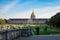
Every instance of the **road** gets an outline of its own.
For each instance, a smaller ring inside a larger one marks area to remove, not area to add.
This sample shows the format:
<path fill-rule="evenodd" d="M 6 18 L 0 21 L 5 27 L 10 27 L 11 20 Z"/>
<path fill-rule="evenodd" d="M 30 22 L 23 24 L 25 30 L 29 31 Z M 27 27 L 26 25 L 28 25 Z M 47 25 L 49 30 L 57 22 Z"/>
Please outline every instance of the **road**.
<path fill-rule="evenodd" d="M 17 39 L 14 40 L 60 40 L 60 35 L 33 35 L 35 36 L 25 37 L 21 37 Z"/>

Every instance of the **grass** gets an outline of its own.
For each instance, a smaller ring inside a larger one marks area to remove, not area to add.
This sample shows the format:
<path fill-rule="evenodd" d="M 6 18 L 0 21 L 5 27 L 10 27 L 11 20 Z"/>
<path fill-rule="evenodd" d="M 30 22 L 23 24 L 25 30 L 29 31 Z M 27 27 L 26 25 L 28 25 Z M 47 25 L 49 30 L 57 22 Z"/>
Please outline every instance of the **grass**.
<path fill-rule="evenodd" d="M 30 27 L 34 29 L 34 34 L 37 35 L 36 32 L 36 27 L 39 27 L 41 29 L 43 30 L 41 30 L 39 31 L 39 35 L 45 35 L 56 34 L 60 34 L 60 28 L 56 28 L 51 26 L 48 26 L 48 30 L 46 32 L 44 29 L 46 27 L 45 24 L 42 24 L 38 26 L 25 26 L 25 28 L 29 28 Z"/>
<path fill-rule="evenodd" d="M 60 34 L 60 30 L 48 30 L 46 31 L 39 31 L 39 35 L 45 35 L 56 34 Z M 34 32 L 35 35 L 37 35 L 36 29 Z"/>

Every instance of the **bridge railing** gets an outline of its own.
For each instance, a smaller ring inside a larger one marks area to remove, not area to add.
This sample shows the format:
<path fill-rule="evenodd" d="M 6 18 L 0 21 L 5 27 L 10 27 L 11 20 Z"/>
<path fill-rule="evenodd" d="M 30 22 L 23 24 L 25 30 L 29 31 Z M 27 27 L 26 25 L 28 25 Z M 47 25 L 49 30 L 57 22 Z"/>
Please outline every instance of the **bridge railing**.
<path fill-rule="evenodd" d="M 10 30 L 4 30 L 0 31 L 0 40 L 12 40 L 17 38 L 18 37 L 24 36 L 28 36 L 32 35 L 32 33 L 31 29 L 14 29 Z"/>

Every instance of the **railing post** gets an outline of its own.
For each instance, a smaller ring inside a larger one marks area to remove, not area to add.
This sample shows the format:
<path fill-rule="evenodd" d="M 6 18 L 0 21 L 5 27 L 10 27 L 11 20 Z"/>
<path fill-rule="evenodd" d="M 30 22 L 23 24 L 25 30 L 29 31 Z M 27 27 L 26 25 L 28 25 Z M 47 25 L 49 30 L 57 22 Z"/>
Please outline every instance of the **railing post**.
<path fill-rule="evenodd" d="M 8 33 L 6 29 L 5 36 L 5 40 L 9 40 L 7 38 L 7 33 Z"/>
<path fill-rule="evenodd" d="M 20 36 L 20 28 L 19 30 L 19 38 Z"/>

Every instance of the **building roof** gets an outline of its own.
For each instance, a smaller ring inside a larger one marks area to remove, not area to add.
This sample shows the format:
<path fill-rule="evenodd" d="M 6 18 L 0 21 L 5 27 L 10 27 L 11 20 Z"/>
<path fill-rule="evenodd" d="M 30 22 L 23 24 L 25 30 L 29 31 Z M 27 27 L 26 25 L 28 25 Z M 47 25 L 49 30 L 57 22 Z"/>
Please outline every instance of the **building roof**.
<path fill-rule="evenodd" d="M 30 20 L 27 18 L 18 18 L 20 19 L 16 18 L 11 18 L 7 20 Z M 48 20 L 48 18 L 37 18 L 35 19 L 31 19 L 34 20 Z"/>

